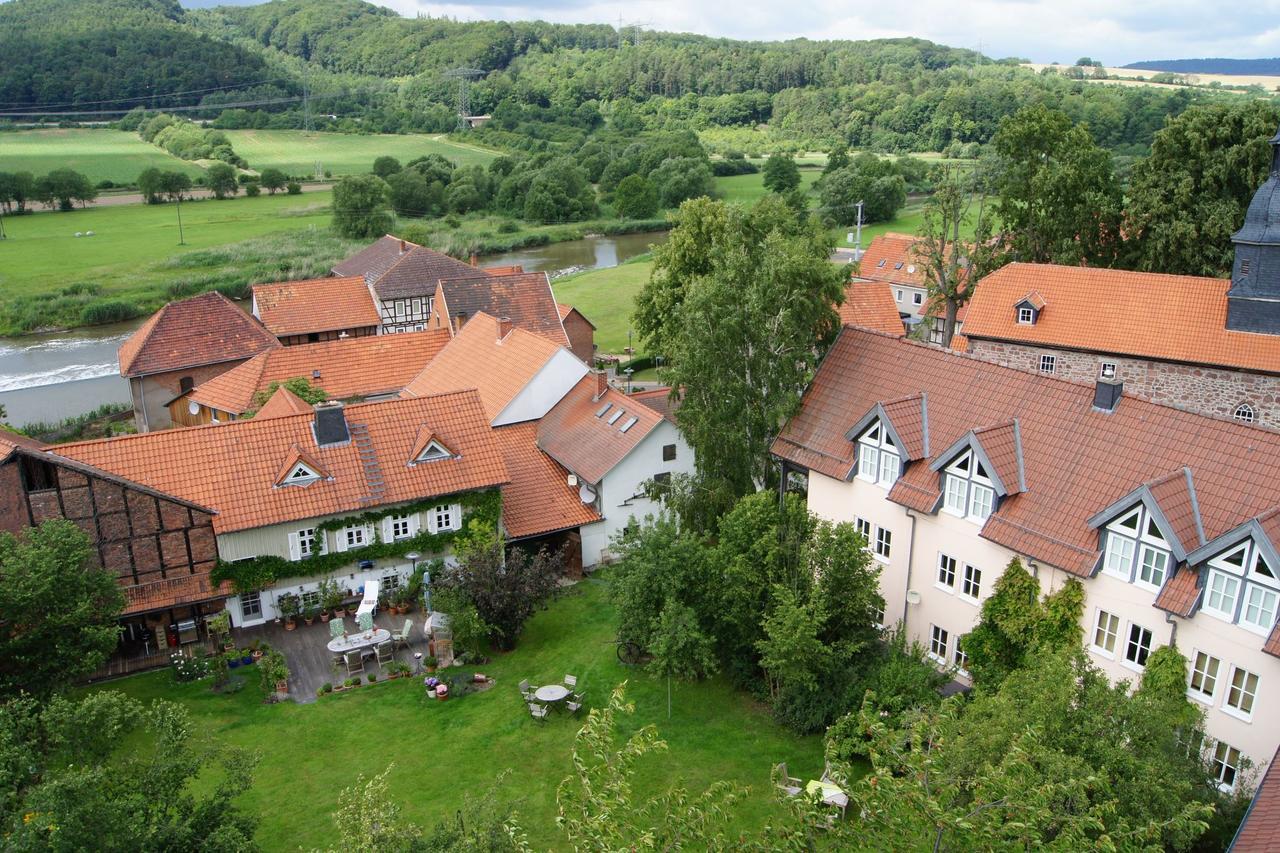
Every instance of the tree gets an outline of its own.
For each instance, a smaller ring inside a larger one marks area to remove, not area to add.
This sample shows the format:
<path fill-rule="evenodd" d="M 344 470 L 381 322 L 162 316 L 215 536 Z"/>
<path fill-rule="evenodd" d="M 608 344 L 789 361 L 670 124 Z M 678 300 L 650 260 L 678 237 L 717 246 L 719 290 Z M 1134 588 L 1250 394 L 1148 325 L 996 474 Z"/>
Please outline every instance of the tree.
<path fill-rule="evenodd" d="M 457 546 L 458 564 L 447 568 L 433 583 L 460 593 L 474 606 L 480 617 L 491 629 L 490 639 L 501 650 L 513 649 L 524 624 L 555 591 L 565 569 L 565 551 L 549 552 L 545 548 L 532 555 L 518 547 L 506 550 L 500 537 L 492 526 L 473 520 L 464 538 Z"/>
<path fill-rule="evenodd" d="M 644 524 L 623 532 L 611 544 L 617 560 L 610 588 L 619 618 L 618 639 L 652 649 L 658 633 L 660 616 L 669 600 L 697 608 L 698 592 L 704 586 L 699 576 L 706 574 L 707 555 L 704 544 L 697 536 L 683 530 L 669 515 L 646 518 Z"/>
<path fill-rule="evenodd" d="M 705 157 L 672 157 L 664 160 L 648 174 L 648 178 L 658 190 L 662 206 L 667 207 L 675 207 L 685 200 L 706 196 L 711 196 L 714 191 L 714 177 Z"/>
<path fill-rule="evenodd" d="M 676 417 L 684 434 L 696 451 L 699 485 L 722 513 L 735 499 L 770 481 L 774 470 L 768 446 L 786 418 L 793 414 L 823 348 L 839 327 L 835 306 L 843 297 L 844 271 L 827 260 L 832 249 L 828 234 L 814 218 L 800 218 L 778 197 L 766 197 L 750 209 L 699 198 L 685 203 L 674 217 L 674 227 L 668 242 L 657 249 L 650 278 L 638 298 L 635 323 L 650 352 L 662 354 L 668 363 L 666 381 L 688 390 Z"/>
<path fill-rule="evenodd" d="M 445 208 L 445 187 L 439 182 L 429 182 L 417 170 L 407 169 L 390 176 L 387 181 L 389 199 L 392 207 L 401 216 L 425 217 L 443 215 Z"/>
<path fill-rule="evenodd" d="M 1113 171 L 1110 153 L 1096 144 L 1085 127 L 1075 123 L 1066 114 L 1035 103 L 1004 119 L 991 143 L 999 162 L 993 191 L 998 198 L 994 211 L 1003 229 L 1003 238 L 1012 260 L 1042 263 L 1112 265 L 1118 255 L 1120 235 L 1121 191 Z"/>
<path fill-rule="evenodd" d="M 70 169 L 56 169 L 36 180 L 34 190 L 34 197 L 51 207 L 56 203 L 59 209 L 63 211 L 72 210 L 76 201 L 85 204 L 97 198 L 97 190 L 85 175 Z"/>
<path fill-rule="evenodd" d="M 617 213 L 621 218 L 642 219 L 652 217 L 657 211 L 659 203 L 658 193 L 652 181 L 639 175 L 630 175 L 620 181 L 614 195 L 614 206 Z"/>
<path fill-rule="evenodd" d="M 911 249 L 925 273 L 928 303 L 935 312 L 940 308 L 944 324 L 942 345 L 949 347 L 955 331 L 959 308 L 971 298 L 976 284 L 997 266 L 998 261 L 991 243 L 991 225 L 987 211 L 985 192 L 970 179 L 949 170 L 925 205 L 918 238 Z M 974 232 L 967 241 L 961 239 L 971 225 Z"/>
<path fill-rule="evenodd" d="M 206 183 L 217 199 L 223 199 L 227 197 L 234 197 L 237 193 L 239 188 L 235 166 L 222 162 L 211 164 L 206 173 Z"/>
<path fill-rule="evenodd" d="M 849 165 L 850 161 L 849 151 L 847 146 L 842 143 L 836 145 L 829 153 L 822 173 L 824 176 L 832 172 Z"/>
<path fill-rule="evenodd" d="M 392 212 L 387 208 L 388 187 L 386 182 L 374 175 L 351 175 L 342 178 L 335 186 L 333 192 L 333 227 L 340 235 L 351 238 L 371 238 L 384 235 L 391 230 L 393 222 Z"/>
<path fill-rule="evenodd" d="M 523 217 L 533 222 L 552 222 L 575 221 L 589 218 L 598 212 L 594 188 L 587 180 L 584 171 L 568 158 L 559 158 L 530 173 L 515 173 L 506 180 L 528 182 L 523 204 Z"/>
<path fill-rule="evenodd" d="M 460 653 L 478 654 L 484 651 L 492 629 L 480 616 L 475 606 L 460 590 L 444 587 L 437 589 L 432 597 L 432 609 L 447 615 L 449 622 L 449 628 L 455 652 Z"/>
<path fill-rule="evenodd" d="M 358 775 L 355 783 L 339 794 L 338 808 L 333 814 L 333 820 L 343 840 L 341 845 L 333 849 L 355 853 L 383 853 L 387 851 L 400 851 L 404 853 L 415 849 L 423 830 L 403 819 L 401 806 L 390 798 L 387 778 L 394 765 L 390 765 L 382 772 L 367 780 L 362 773 Z"/>
<path fill-rule="evenodd" d="M 403 169 L 399 160 L 393 156 L 385 155 L 376 158 L 373 162 L 371 172 L 375 175 L 385 180 L 390 176 L 399 172 Z"/>
<path fill-rule="evenodd" d="M 6 212 L 25 213 L 27 201 L 35 198 L 35 177 L 29 172 L 18 172 L 14 173 L 0 172 L 0 201 Z"/>
<path fill-rule="evenodd" d="M 841 225 L 856 223 L 858 215 L 857 206 L 860 201 L 863 205 L 862 215 L 864 223 L 892 220 L 906 201 L 906 182 L 904 177 L 896 172 L 892 163 L 867 154 L 857 156 L 848 166 L 834 170 L 822 178 L 819 196 L 822 212 L 829 221 Z"/>
<path fill-rule="evenodd" d="M 1280 112 L 1272 102 L 1251 99 L 1246 101 L 1197 105 L 1171 120 L 1154 137 L 1150 155 L 1135 166 L 1127 195 L 1126 238 L 1126 266 L 1145 271 L 1202 276 L 1221 276 L 1232 268 L 1234 255 L 1230 237 L 1241 225 L 1248 205 L 1270 169 L 1272 153 L 1268 141 L 1280 120 Z"/>
<path fill-rule="evenodd" d="M 0 820 L 8 850 L 132 850 L 249 851 L 257 849 L 253 839 L 255 821 L 237 808 L 236 801 L 251 784 L 253 760 L 242 751 L 222 748 L 195 736 L 195 727 L 184 707 L 160 700 L 146 705 L 113 691 L 88 693 L 78 701 L 56 696 L 46 705 L 32 698 L 13 699 L 0 707 L 0 741 L 5 744 L 5 760 L 0 763 Z"/>
<path fill-rule="evenodd" d="M 793 157 L 775 152 L 768 158 L 763 167 L 763 185 L 769 191 L 780 194 L 799 187 L 801 180 L 799 170 Z"/>
<path fill-rule="evenodd" d="M 652 725 L 639 728 L 618 747 L 620 716 L 634 714 L 634 705 L 625 701 L 625 681 L 613 690 L 605 707 L 591 710 L 587 720 L 574 739 L 573 774 L 565 778 L 556 789 L 557 823 L 575 851 L 718 849 L 725 842 L 716 829 L 730 818 L 729 810 L 746 792 L 727 782 L 716 782 L 696 796 L 679 785 L 639 802 L 633 780 L 638 760 L 669 748 Z"/>
<path fill-rule="evenodd" d="M 702 678 L 718 669 L 712 641 L 700 628 L 697 615 L 691 608 L 674 599 L 669 599 L 663 608 L 649 648 L 652 658 L 648 668 L 657 675 L 667 677 L 668 718 L 671 716 L 671 678 L 692 681 Z"/>
<path fill-rule="evenodd" d="M 272 195 L 286 186 L 288 179 L 284 172 L 277 168 L 269 167 L 262 170 L 260 174 L 260 181 L 262 186 Z"/>
<path fill-rule="evenodd" d="M 156 204 L 160 202 L 162 193 L 160 189 L 160 182 L 161 170 L 155 167 L 149 167 L 141 172 L 136 179 L 137 186 L 146 204 Z"/>
<path fill-rule="evenodd" d="M 158 183 L 158 188 L 169 201 L 180 201 L 186 193 L 192 189 L 192 181 L 189 175 L 182 172 L 167 170 L 160 173 Z"/>
<path fill-rule="evenodd" d="M 119 640 L 117 620 L 126 602 L 113 574 L 92 564 L 92 546 L 86 534 L 68 520 L 49 520 L 19 536 L 0 533 L 0 620 L 8 629 L 0 633 L 0 697 L 25 692 L 38 697 L 47 696 L 103 666 Z"/>

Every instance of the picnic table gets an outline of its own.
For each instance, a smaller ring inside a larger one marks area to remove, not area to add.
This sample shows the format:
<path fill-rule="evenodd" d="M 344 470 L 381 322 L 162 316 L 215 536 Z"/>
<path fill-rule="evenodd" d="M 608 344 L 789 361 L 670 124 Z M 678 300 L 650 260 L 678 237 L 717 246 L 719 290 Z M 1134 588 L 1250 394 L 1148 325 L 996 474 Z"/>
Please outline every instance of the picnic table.
<path fill-rule="evenodd" d="M 365 648 L 376 646 L 391 639 L 391 631 L 379 628 L 369 632 L 362 632 L 332 639 L 327 645 L 328 651 L 335 655 L 340 655 Z"/>
<path fill-rule="evenodd" d="M 812 794 L 816 793 L 820 794 L 823 803 L 839 808 L 842 812 L 848 806 L 848 795 L 837 785 L 828 781 L 810 780 L 805 787 L 806 793 Z"/>
<path fill-rule="evenodd" d="M 568 688 L 562 685 L 556 684 L 541 686 L 535 691 L 535 695 L 538 701 L 546 703 L 557 703 L 567 698 L 570 692 Z"/>

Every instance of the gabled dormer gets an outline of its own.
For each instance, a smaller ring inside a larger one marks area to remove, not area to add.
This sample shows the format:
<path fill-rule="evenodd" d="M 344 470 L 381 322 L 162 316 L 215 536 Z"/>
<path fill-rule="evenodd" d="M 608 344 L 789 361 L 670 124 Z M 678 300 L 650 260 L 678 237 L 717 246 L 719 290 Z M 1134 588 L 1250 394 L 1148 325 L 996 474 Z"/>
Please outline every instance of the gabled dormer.
<path fill-rule="evenodd" d="M 1201 566 L 1199 609 L 1213 617 L 1236 624 L 1264 636 L 1273 635 L 1280 606 L 1280 556 L 1275 543 L 1280 534 L 1280 509 L 1275 509 L 1250 520 L 1190 553 L 1187 558 L 1188 564 Z"/>
<path fill-rule="evenodd" d="M 928 457 L 927 401 L 923 393 L 875 405 L 846 432 L 846 439 L 855 444 L 854 463 L 850 476 L 889 487 L 896 481 L 907 463 Z"/>
<path fill-rule="evenodd" d="M 1170 576 L 1176 564 L 1187 560 L 1188 552 L 1204 544 L 1204 534 L 1191 469 L 1182 468 L 1144 484 L 1116 501 L 1089 519 L 1089 526 L 1099 531 L 1099 546 L 1102 556 L 1095 570 L 1152 591 L 1158 591 Z"/>
<path fill-rule="evenodd" d="M 423 424 L 419 430 L 410 454 L 408 464 L 412 466 L 423 463 L 455 458 L 455 455 L 443 441 L 429 426 Z"/>
<path fill-rule="evenodd" d="M 1038 292 L 1033 290 L 1027 294 L 1015 304 L 1015 315 L 1017 323 L 1021 325 L 1034 325 L 1038 320 L 1046 304 L 1043 298 Z"/>
<path fill-rule="evenodd" d="M 1001 424 L 970 431 L 942 452 L 929 467 L 941 477 L 942 511 L 982 524 L 994 512 L 1000 500 L 1027 490 L 1019 424 L 1016 419 Z"/>
<path fill-rule="evenodd" d="M 287 457 L 278 472 L 274 483 L 275 487 L 307 486 L 319 481 L 329 479 L 331 474 L 316 460 L 295 444 L 291 448 Z"/>

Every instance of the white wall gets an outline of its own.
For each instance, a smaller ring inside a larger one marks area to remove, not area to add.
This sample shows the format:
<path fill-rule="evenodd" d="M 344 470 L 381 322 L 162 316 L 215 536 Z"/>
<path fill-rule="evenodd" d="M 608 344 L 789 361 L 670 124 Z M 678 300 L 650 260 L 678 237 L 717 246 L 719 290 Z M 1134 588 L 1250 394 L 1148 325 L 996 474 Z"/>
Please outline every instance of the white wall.
<path fill-rule="evenodd" d="M 923 316 L 925 310 L 928 297 L 925 289 L 908 285 L 891 284 L 889 286 L 899 312 L 918 317 Z M 917 297 L 921 300 L 918 304 L 914 301 Z"/>
<path fill-rule="evenodd" d="M 589 369 L 585 364 L 566 349 L 560 348 L 492 422 L 493 427 L 541 418 L 553 407 L 588 373 Z"/>
<path fill-rule="evenodd" d="M 973 628 L 980 616 L 980 606 L 1011 559 L 1018 555 L 1039 581 L 1044 594 L 1060 588 L 1073 575 L 1027 558 L 980 537 L 980 525 L 940 512 L 934 514 L 912 513 L 887 499 L 887 489 L 859 480 L 844 482 L 813 472 L 809 476 L 808 507 L 817 515 L 836 522 L 862 517 L 893 532 L 893 548 L 889 561 L 882 561 L 881 590 L 886 602 L 886 624 L 892 624 L 905 615 L 906 632 L 928 649 L 932 624 L 948 630 L 948 664 L 953 664 L 957 639 Z M 1085 593 L 1082 635 L 1093 662 L 1113 679 L 1138 683 L 1142 671 L 1123 662 L 1123 645 L 1132 622 L 1153 632 L 1152 650 L 1173 641 L 1190 663 L 1199 649 L 1221 660 L 1214 698 L 1203 706 L 1207 735 L 1235 747 L 1259 765 L 1269 762 L 1280 742 L 1280 729 L 1267 714 L 1280 703 L 1280 660 L 1260 650 L 1266 638 L 1202 612 L 1190 619 L 1170 617 L 1153 606 L 1155 594 L 1104 574 L 1083 581 Z M 1247 721 L 1222 709 L 1233 664 L 1260 675 L 1254 713 Z M 1092 647 L 1093 630 L 1099 607 L 1120 618 L 1116 654 L 1108 655 Z M 937 585 L 938 553 L 943 552 L 957 559 L 955 590 L 949 591 Z M 966 598 L 960 590 L 965 562 L 982 570 L 982 586 L 977 601 Z M 908 568 L 910 572 L 909 588 L 920 594 L 919 604 L 905 604 Z M 911 534 L 911 515 L 916 517 L 914 539 Z"/>

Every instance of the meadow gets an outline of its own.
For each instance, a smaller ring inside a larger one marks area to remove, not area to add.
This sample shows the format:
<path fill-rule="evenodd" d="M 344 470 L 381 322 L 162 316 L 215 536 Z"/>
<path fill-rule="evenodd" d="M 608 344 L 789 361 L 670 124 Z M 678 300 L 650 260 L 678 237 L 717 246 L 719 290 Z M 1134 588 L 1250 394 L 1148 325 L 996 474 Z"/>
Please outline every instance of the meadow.
<path fill-rule="evenodd" d="M 67 128 L 16 131 L 0 133 L 0 170 L 9 172 L 26 171 L 38 176 L 58 168 L 71 168 L 84 174 L 96 183 L 106 180 L 117 184 L 132 183 L 143 170 L 153 167 L 184 172 L 194 177 L 204 173 L 196 164 L 178 159 L 159 148 L 143 141 L 134 133 L 102 128 Z"/>
<path fill-rule="evenodd" d="M 633 785 L 638 803 L 682 782 L 693 794 L 725 779 L 748 789 L 748 797 L 734 808 L 727 830 L 751 832 L 784 815 L 773 796 L 770 767 L 785 760 L 792 774 L 815 779 L 824 767 L 821 738 L 796 736 L 778 726 L 763 707 L 719 677 L 695 684 L 675 683 L 671 717 L 667 716 L 666 684 L 640 669 L 619 664 L 613 643 L 617 623 L 605 580 L 596 577 L 580 583 L 531 620 L 514 651 L 499 655 L 478 669 L 497 680 L 493 689 L 440 703 L 427 697 L 418 679 L 402 679 L 320 698 L 314 704 L 264 704 L 255 669 L 249 669 L 246 688 L 232 695 L 214 695 L 206 682 L 175 684 L 167 671 L 131 677 L 93 689 L 116 689 L 142 700 L 163 699 L 179 702 L 191 713 L 194 730 L 216 742 L 250 749 L 261 756 L 253 784 L 239 799 L 242 806 L 261 821 L 257 839 L 264 850 L 317 849 L 340 845 L 341 830 L 330 819 L 341 790 L 390 767 L 389 788 L 407 818 L 426 828 L 454 814 L 467 795 L 480 796 L 507 770 L 495 797 L 513 805 L 534 849 L 563 849 L 567 843 L 555 827 L 556 787 L 573 772 L 571 752 L 580 721 L 555 712 L 544 724 L 531 719 L 516 687 L 522 678 L 543 685 L 575 673 L 591 707 L 603 705 L 612 689 L 623 681 L 636 713 L 618 720 L 623 736 L 652 723 L 671 749 L 639 760 Z M 301 627 L 323 643 L 324 626 Z"/>
<path fill-rule="evenodd" d="M 224 130 L 236 151 L 255 171 L 274 166 L 291 175 L 315 175 L 319 163 L 319 173 L 336 176 L 368 172 L 377 156 L 394 156 L 403 163 L 431 153 L 439 154 L 461 166 L 476 164 L 485 165 L 498 156 L 498 152 L 467 144 L 452 142 L 439 135 L 405 134 L 360 135 L 317 132 L 310 134 L 292 130 Z"/>

